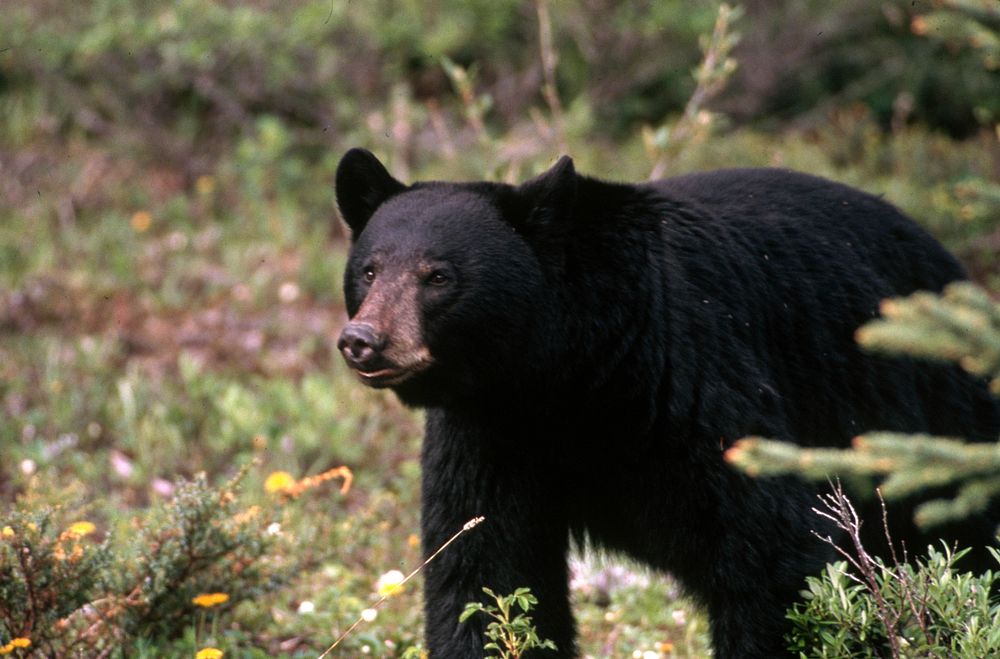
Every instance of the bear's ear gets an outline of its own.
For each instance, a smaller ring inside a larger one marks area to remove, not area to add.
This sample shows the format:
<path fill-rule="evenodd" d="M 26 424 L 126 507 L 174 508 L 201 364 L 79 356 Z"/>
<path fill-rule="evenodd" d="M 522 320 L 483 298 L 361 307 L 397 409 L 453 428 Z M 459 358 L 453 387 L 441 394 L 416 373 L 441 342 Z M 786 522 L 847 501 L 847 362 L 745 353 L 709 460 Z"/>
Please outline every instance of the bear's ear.
<path fill-rule="evenodd" d="M 576 198 L 578 179 L 572 159 L 564 154 L 549 170 L 519 186 L 516 190 L 518 201 L 517 217 L 511 218 L 516 226 L 521 226 L 529 231 L 542 232 L 554 229 L 573 215 Z"/>
<path fill-rule="evenodd" d="M 335 185 L 337 203 L 343 218 L 351 230 L 352 239 L 356 239 L 379 206 L 392 196 L 405 190 L 406 186 L 391 176 L 381 162 L 369 151 L 359 148 L 352 148 L 342 158 L 337 168 Z"/>

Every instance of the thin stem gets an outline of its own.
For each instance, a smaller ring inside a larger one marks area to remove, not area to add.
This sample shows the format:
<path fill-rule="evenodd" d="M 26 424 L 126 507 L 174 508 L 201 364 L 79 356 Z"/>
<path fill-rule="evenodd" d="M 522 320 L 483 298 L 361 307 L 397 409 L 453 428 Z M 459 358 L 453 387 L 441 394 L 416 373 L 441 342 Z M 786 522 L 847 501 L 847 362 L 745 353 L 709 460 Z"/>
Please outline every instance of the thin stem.
<path fill-rule="evenodd" d="M 561 150 L 565 152 L 567 148 L 564 135 L 563 112 L 557 89 L 556 76 L 558 57 L 554 47 L 552 32 L 551 20 L 547 0 L 535 0 L 539 31 L 539 46 L 544 79 L 543 94 L 552 114 L 555 130 L 555 136 Z"/>
<path fill-rule="evenodd" d="M 470 530 L 485 520 L 485 517 L 481 516 L 472 519 L 465 523 L 462 528 L 441 545 L 438 549 L 429 556 L 416 568 L 407 575 L 395 588 L 400 588 L 418 573 L 464 533 Z M 341 635 L 338 639 L 320 655 L 317 659 L 323 659 L 343 641 L 351 632 L 363 622 L 364 618 L 360 617 L 345 631 Z M 377 610 L 392 593 L 387 593 L 380 598 L 371 608 Z"/>

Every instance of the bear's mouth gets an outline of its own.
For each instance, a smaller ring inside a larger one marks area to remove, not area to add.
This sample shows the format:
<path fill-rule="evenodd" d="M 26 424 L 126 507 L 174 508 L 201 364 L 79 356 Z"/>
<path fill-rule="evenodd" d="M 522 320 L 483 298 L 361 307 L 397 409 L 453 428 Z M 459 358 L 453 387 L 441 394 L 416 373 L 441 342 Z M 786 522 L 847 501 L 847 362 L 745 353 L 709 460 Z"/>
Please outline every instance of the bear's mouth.
<path fill-rule="evenodd" d="M 364 384 L 373 388 L 385 388 L 399 385 L 428 368 L 431 363 L 431 359 L 422 359 L 414 363 L 403 366 L 393 366 L 369 371 L 355 370 L 356 374 Z"/>
<path fill-rule="evenodd" d="M 374 388 L 382 388 L 391 386 L 402 383 L 414 374 L 406 369 L 388 368 L 372 371 L 355 371 L 363 383 Z"/>

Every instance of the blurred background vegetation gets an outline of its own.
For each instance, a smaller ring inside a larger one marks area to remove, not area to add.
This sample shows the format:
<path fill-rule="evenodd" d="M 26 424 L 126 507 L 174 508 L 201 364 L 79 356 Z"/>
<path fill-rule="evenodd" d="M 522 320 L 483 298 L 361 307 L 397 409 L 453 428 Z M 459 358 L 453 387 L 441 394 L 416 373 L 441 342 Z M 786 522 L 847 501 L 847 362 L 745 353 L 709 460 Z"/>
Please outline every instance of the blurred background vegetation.
<path fill-rule="evenodd" d="M 420 419 L 387 396 L 363 390 L 346 375 L 332 347 L 343 316 L 339 282 L 347 246 L 333 205 L 332 178 L 339 157 L 349 146 L 366 146 L 384 158 L 398 177 L 520 180 L 569 152 L 585 174 L 628 180 L 720 166 L 783 166 L 826 176 L 884 195 L 922 222 L 962 258 L 979 284 L 1000 289 L 1000 11 L 995 0 L 804 1 L 747 0 L 731 11 L 712 1 L 521 0 L 284 2 L 12 0 L 3 4 L 0 38 L 0 524 L 11 532 L 0 543 L 0 576 L 30 581 L 9 550 L 46 549 L 57 578 L 44 582 L 63 607 L 55 618 L 24 606 L 25 590 L 0 590 L 0 650 L 14 638 L 32 638 L 47 656 L 86 656 L 122 646 L 135 656 L 189 656 L 209 641 L 233 656 L 315 656 L 376 600 L 379 575 L 418 563 L 416 503 Z M 702 656 L 706 624 L 668 581 L 590 559 L 573 564 L 583 647 L 590 656 Z M 415 580 L 345 643 L 345 655 L 397 656 L 420 641 L 419 586 Z M 292 498 L 264 488 L 269 475 L 284 471 L 299 480 L 345 464 L 356 476 L 346 495 L 324 481 Z M 171 560 L 165 539 L 207 526 L 225 530 L 209 538 L 204 560 Z M 212 609 L 212 625 L 192 598 L 227 588 L 228 601 Z M 63 529 L 86 518 L 97 530 L 79 538 Z"/>

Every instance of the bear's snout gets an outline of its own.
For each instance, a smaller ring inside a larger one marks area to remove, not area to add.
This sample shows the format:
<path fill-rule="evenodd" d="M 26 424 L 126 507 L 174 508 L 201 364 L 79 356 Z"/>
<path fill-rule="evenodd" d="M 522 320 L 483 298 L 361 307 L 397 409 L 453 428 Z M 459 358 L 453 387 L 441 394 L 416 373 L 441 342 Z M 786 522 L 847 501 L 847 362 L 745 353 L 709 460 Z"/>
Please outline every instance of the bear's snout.
<path fill-rule="evenodd" d="M 372 325 L 362 322 L 350 322 L 344 327 L 338 340 L 337 346 L 350 366 L 360 371 L 370 370 L 378 359 L 385 342 L 384 338 L 377 333 Z"/>

